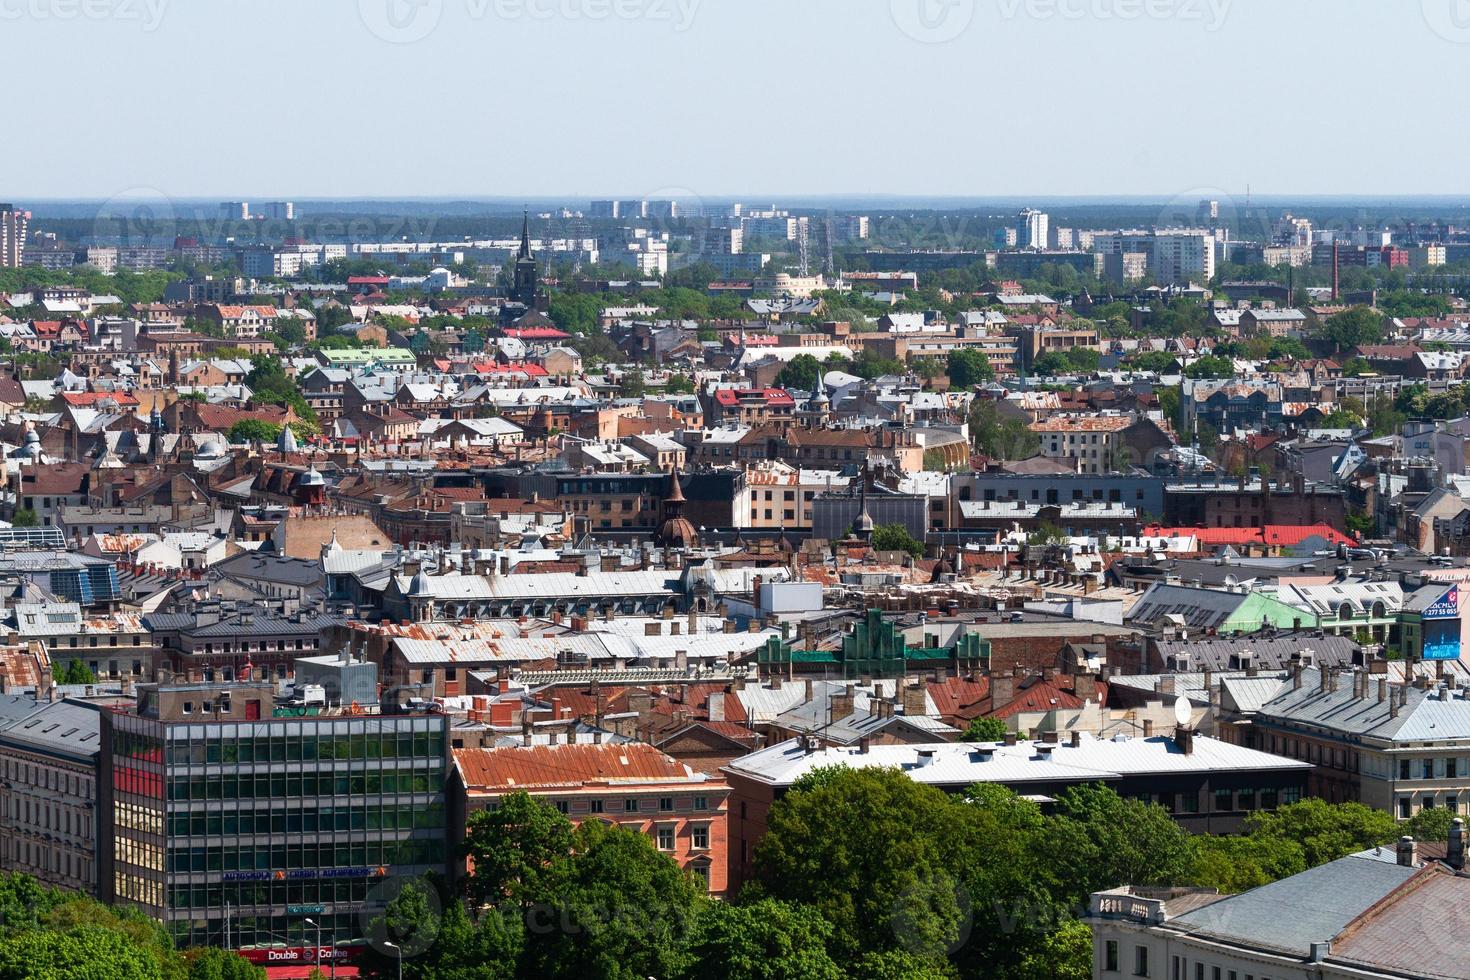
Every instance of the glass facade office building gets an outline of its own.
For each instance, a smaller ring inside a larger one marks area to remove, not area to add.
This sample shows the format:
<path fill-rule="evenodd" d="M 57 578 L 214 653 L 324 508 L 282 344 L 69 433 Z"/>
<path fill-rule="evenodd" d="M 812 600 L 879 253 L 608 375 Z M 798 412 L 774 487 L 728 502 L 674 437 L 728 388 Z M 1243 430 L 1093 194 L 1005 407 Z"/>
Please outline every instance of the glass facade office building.
<path fill-rule="evenodd" d="M 135 906 L 167 924 L 179 946 L 214 945 L 242 949 L 313 947 L 318 936 L 305 918 L 321 924 L 322 945 L 352 946 L 360 943 L 367 925 L 363 903 L 382 894 L 389 878 L 447 871 L 445 847 L 446 719 L 441 715 L 326 716 L 236 721 L 167 721 L 131 714 L 105 715 L 101 752 L 102 814 L 99 823 L 99 888 L 103 898 Z"/>

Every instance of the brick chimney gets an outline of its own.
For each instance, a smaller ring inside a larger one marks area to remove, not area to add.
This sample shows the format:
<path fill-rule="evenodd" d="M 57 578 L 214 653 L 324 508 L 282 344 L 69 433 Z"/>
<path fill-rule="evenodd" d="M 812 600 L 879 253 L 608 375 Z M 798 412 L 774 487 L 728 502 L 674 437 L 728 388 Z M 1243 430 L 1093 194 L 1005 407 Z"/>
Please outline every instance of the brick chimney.
<path fill-rule="evenodd" d="M 927 680 L 921 676 L 915 684 L 905 687 L 902 693 L 904 714 L 911 717 L 924 716 L 927 712 Z"/>
<path fill-rule="evenodd" d="M 997 673 L 992 675 L 990 683 L 991 691 L 992 710 L 1003 707 L 1015 699 L 1015 680 L 1011 675 Z"/>
<path fill-rule="evenodd" d="M 829 700 L 831 721 L 835 722 L 843 720 L 851 716 L 854 710 L 855 693 L 853 685 L 848 683 L 841 694 L 833 694 Z"/>

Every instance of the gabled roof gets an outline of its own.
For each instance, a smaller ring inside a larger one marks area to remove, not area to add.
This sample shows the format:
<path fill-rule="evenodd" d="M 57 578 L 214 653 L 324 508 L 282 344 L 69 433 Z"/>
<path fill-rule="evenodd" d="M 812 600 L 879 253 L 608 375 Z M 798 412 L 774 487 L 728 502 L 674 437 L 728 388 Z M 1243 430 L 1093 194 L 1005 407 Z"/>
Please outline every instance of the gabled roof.
<path fill-rule="evenodd" d="M 1415 869 L 1352 855 L 1173 918 L 1169 927 L 1194 935 L 1277 951 L 1303 958 L 1310 954 L 1312 943 L 1330 941 L 1381 900 L 1388 896 L 1416 874 Z"/>

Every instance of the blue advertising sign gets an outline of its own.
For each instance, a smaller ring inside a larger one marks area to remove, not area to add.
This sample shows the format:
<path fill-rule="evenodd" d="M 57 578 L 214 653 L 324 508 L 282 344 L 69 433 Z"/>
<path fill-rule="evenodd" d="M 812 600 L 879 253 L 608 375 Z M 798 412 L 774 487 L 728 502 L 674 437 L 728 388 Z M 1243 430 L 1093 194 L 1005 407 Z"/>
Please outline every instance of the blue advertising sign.
<path fill-rule="evenodd" d="M 1458 619 L 1460 615 L 1458 599 L 1458 586 L 1454 585 L 1445 594 L 1425 609 L 1421 615 L 1421 621 Z"/>

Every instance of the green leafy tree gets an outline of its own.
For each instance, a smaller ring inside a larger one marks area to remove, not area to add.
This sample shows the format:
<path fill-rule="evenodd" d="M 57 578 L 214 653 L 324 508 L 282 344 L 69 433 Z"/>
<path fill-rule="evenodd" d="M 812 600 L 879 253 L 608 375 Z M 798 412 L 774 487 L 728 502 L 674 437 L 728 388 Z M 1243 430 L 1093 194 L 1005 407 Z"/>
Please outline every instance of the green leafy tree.
<path fill-rule="evenodd" d="M 1067 542 L 1068 536 L 1065 530 L 1057 525 L 1049 522 L 1042 522 L 1027 536 L 1027 543 L 1033 545 L 1063 544 Z"/>
<path fill-rule="evenodd" d="M 769 811 L 766 835 L 756 847 L 757 878 L 770 896 L 811 906 L 834 926 L 831 947 L 839 962 L 897 948 L 900 935 L 914 947 L 945 951 L 959 940 L 966 915 L 951 868 L 964 866 L 971 845 L 966 823 L 977 819 L 972 811 L 955 805 L 938 789 L 917 783 L 896 769 L 836 770 L 815 787 L 789 790 Z"/>
<path fill-rule="evenodd" d="M 266 971 L 233 952 L 217 948 L 208 947 L 190 951 L 186 956 L 188 963 L 188 980 L 266 980 Z"/>
<path fill-rule="evenodd" d="M 943 372 L 939 364 L 935 358 L 924 356 L 917 356 L 909 355 L 908 364 L 909 371 L 925 383 L 925 387 L 929 387 L 930 383 Z"/>
<path fill-rule="evenodd" d="M 1389 843 L 1399 837 L 1399 826 L 1390 814 L 1355 803 L 1332 804 L 1313 798 L 1282 806 L 1273 812 L 1255 812 L 1246 819 L 1246 831 L 1252 836 L 1293 841 L 1301 847 L 1308 867 L 1313 867 L 1365 849 Z"/>
<path fill-rule="evenodd" d="M 647 392 L 647 382 L 642 370 L 636 368 L 622 375 L 619 392 L 623 398 L 643 398 Z"/>
<path fill-rule="evenodd" d="M 570 978 L 599 977 L 611 980 L 639 980 L 651 976 L 678 976 L 689 964 L 688 943 L 702 896 L 693 876 L 657 850 L 647 835 L 592 819 L 577 827 L 572 847 L 575 858 L 562 865 L 547 905 L 531 909 L 527 922 L 527 975 Z"/>
<path fill-rule="evenodd" d="M 572 823 L 556 810 L 523 792 L 516 792 L 502 799 L 494 811 L 479 810 L 472 814 L 467 822 L 463 852 L 471 861 L 474 870 L 465 881 L 466 893 L 475 905 L 509 905 L 524 907 L 547 900 L 571 853 L 573 834 Z"/>
<path fill-rule="evenodd" d="M 688 980 L 842 980 L 846 976 L 825 948 L 832 935 L 832 925 L 811 907 L 767 898 L 746 904 L 710 903 L 701 914 L 696 938 L 691 951 L 696 961 Z"/>
<path fill-rule="evenodd" d="M 849 976 L 861 977 L 865 980 L 953 980 L 958 975 L 953 967 L 941 958 L 900 949 L 867 952 L 856 963 Z"/>
<path fill-rule="evenodd" d="M 1040 452 L 1040 440 L 1038 435 L 1030 430 L 1024 421 L 1017 417 L 1002 417 L 995 402 L 989 399 L 977 399 L 972 406 L 968 418 L 971 439 L 976 451 L 995 459 L 1012 461 L 1030 458 Z"/>
<path fill-rule="evenodd" d="M 156 957 L 125 934 L 94 925 L 88 925 L 65 931 L 53 930 L 20 932 L 0 942 L 0 980 L 161 980 L 165 975 Z"/>
<path fill-rule="evenodd" d="M 966 742 L 991 743 L 1003 741 L 1009 733 L 1008 729 L 1004 721 L 998 718 L 990 717 L 983 717 L 971 721 L 959 740 Z"/>
<path fill-rule="evenodd" d="M 795 356 L 784 366 L 777 376 L 776 383 L 779 387 L 809 392 L 814 391 L 819 384 L 822 373 L 821 363 L 813 355 L 802 353 Z"/>
<path fill-rule="evenodd" d="M 1368 306 L 1356 306 L 1327 318 L 1323 325 L 1323 336 L 1333 344 L 1337 351 L 1341 351 L 1362 345 L 1380 343 L 1383 336 L 1384 316 Z"/>
<path fill-rule="evenodd" d="M 1165 351 L 1150 350 L 1138 353 L 1128 358 L 1126 362 L 1129 367 L 1138 371 L 1157 373 L 1163 373 L 1167 371 L 1177 362 L 1174 355 Z"/>
<path fill-rule="evenodd" d="M 259 400 L 270 403 L 289 405 L 300 419 L 310 422 L 316 422 L 315 412 L 306 401 L 296 383 L 287 375 L 279 358 L 271 355 L 256 355 L 252 360 L 253 368 L 245 381 Z"/>
<path fill-rule="evenodd" d="M 865 346 L 852 362 L 850 372 L 859 377 L 870 380 L 883 376 L 901 376 L 906 373 L 904 364 L 896 359 L 877 354 L 871 346 Z"/>
<path fill-rule="evenodd" d="M 11 518 L 11 525 L 18 528 L 33 528 L 39 526 L 39 518 L 37 514 L 34 510 L 26 508 L 16 509 Z"/>
<path fill-rule="evenodd" d="M 282 426 L 259 419 L 242 419 L 232 425 L 227 434 L 228 441 L 232 444 L 240 444 L 258 441 L 264 443 L 273 443 L 280 435 Z"/>
<path fill-rule="evenodd" d="M 1017 980 L 1089 980 L 1092 975 L 1094 945 L 1091 929 L 1081 921 L 1072 919 L 1064 921 L 1053 931 L 1044 936 L 1026 955 L 1014 975 Z"/>
<path fill-rule="evenodd" d="M 57 684 L 80 685 L 95 684 L 98 678 L 89 667 L 79 659 L 72 658 L 57 675 L 55 679 Z"/>
<path fill-rule="evenodd" d="M 1234 366 L 1230 359 L 1213 355 L 1208 355 L 1198 359 L 1186 367 L 1184 371 L 1185 376 L 1192 379 L 1227 379 L 1234 376 Z"/>
<path fill-rule="evenodd" d="M 1139 885 L 1169 885 L 1188 880 L 1193 854 L 1189 836 L 1165 809 L 1157 805 L 1119 796 L 1113 789 L 1091 783 L 1068 788 L 1058 796 L 1057 811 L 1049 826 L 1057 852 L 1069 854 L 1069 859 L 1060 870 L 1069 903 L 1081 906 L 1092 892 L 1118 886 L 1119 881 Z"/>
<path fill-rule="evenodd" d="M 1097 370 L 1100 362 L 1100 355 L 1098 351 L 1087 348 L 1076 347 L 1061 351 L 1048 351 L 1037 357 L 1032 363 L 1032 371 L 1035 375 L 1045 377 L 1068 374 L 1087 373 Z"/>
<path fill-rule="evenodd" d="M 1202 835 L 1195 838 L 1194 866 L 1189 876 L 1190 882 L 1202 887 L 1213 887 L 1226 894 L 1242 892 L 1306 870 L 1307 866 L 1305 854 L 1300 844 L 1284 837 L 1259 835 L 1225 836 Z"/>
<path fill-rule="evenodd" d="M 915 557 L 922 556 L 924 549 L 923 543 L 914 538 L 904 525 L 895 523 L 876 527 L 872 537 L 872 548 L 877 551 L 903 551 Z"/>
<path fill-rule="evenodd" d="M 1416 841 L 1427 842 L 1447 842 L 1452 823 L 1458 814 L 1446 807 L 1430 807 L 1423 809 L 1401 827 L 1402 834 L 1412 836 Z"/>
<path fill-rule="evenodd" d="M 963 389 L 969 389 L 983 382 L 995 379 L 995 372 L 986 354 L 981 350 L 966 347 L 954 350 L 949 353 L 946 368 L 946 372 L 953 387 Z"/>
<path fill-rule="evenodd" d="M 65 900 L 65 896 L 60 891 L 43 886 L 32 876 L 14 872 L 0 874 L 0 939 L 14 932 L 39 928 L 45 915 Z"/>
<path fill-rule="evenodd" d="M 271 336 L 279 349 L 286 349 L 303 344 L 306 339 L 306 332 L 305 325 L 298 319 L 294 317 L 278 318 L 274 321 Z"/>

